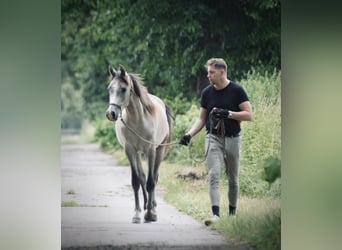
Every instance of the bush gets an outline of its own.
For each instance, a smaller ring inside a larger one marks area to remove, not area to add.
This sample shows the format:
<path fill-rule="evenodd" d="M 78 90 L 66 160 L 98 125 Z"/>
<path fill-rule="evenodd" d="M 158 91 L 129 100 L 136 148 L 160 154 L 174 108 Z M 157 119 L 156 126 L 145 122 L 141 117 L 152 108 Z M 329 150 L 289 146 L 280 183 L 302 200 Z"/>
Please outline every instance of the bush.
<path fill-rule="evenodd" d="M 82 123 L 82 118 L 80 113 L 62 112 L 61 117 L 61 128 L 64 129 L 81 129 Z"/>
<path fill-rule="evenodd" d="M 189 147 L 186 147 L 182 145 L 175 146 L 171 146 L 167 156 L 168 161 L 171 163 L 175 163 L 175 162 L 179 163 L 188 164 L 195 164 L 197 163 L 190 158 L 204 158 L 204 139 L 205 133 L 203 129 L 198 135 L 191 140 Z M 174 128 L 174 132 L 173 136 L 174 140 L 178 140 L 187 132 L 198 117 L 199 108 L 197 104 L 192 104 L 190 108 L 183 114 L 176 115 L 175 119 Z M 189 154 L 191 149 L 191 155 Z"/>
<path fill-rule="evenodd" d="M 194 99 L 195 100 L 190 101 L 184 97 L 182 93 L 171 99 L 165 98 L 163 99 L 166 104 L 171 107 L 174 115 L 181 115 L 185 113 L 190 109 L 192 105 L 197 105 L 198 103 L 198 101 Z"/>
<path fill-rule="evenodd" d="M 270 185 L 275 182 L 276 179 L 281 177 L 281 162 L 279 158 L 277 157 L 270 156 L 261 163 L 261 165 L 264 169 L 264 171 L 262 175 L 262 178 L 263 180 L 268 182 L 269 184 Z"/>
<path fill-rule="evenodd" d="M 114 123 L 107 120 L 101 119 L 97 119 L 94 123 L 96 129 L 95 136 L 95 141 L 99 143 L 101 147 L 108 150 L 113 149 L 121 149 L 121 147 L 118 141 L 116 136 Z"/>
<path fill-rule="evenodd" d="M 242 136 L 243 142 L 242 149 L 240 173 L 240 189 L 242 193 L 254 197 L 261 195 L 265 195 L 280 196 L 280 182 L 275 182 L 270 189 L 267 182 L 260 181 L 264 169 L 257 164 L 270 156 L 278 157 L 280 160 L 281 138 L 281 109 L 280 72 L 275 70 L 271 75 L 267 71 L 262 75 L 255 71 L 248 72 L 246 79 L 241 80 L 241 84 L 246 90 L 250 99 L 253 111 L 253 122 L 242 122 Z"/>

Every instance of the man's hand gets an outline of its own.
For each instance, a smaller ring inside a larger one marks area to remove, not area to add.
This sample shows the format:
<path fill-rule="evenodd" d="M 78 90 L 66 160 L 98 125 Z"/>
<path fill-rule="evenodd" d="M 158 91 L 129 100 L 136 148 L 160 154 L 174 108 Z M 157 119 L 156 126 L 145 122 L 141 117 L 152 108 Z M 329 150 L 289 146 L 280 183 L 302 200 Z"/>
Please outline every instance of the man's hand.
<path fill-rule="evenodd" d="M 219 119 L 228 118 L 229 112 L 229 110 L 220 108 L 213 108 L 212 113 L 215 117 Z"/>
<path fill-rule="evenodd" d="M 191 139 L 191 135 L 190 134 L 186 134 L 182 136 L 179 142 L 179 144 L 187 146 L 189 143 Z"/>

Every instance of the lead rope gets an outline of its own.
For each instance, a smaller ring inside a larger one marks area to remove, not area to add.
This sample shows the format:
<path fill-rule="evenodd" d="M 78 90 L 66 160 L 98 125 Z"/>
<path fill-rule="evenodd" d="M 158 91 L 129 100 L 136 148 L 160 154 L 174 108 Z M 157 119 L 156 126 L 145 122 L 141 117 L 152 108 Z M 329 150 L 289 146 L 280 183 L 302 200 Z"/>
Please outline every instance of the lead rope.
<path fill-rule="evenodd" d="M 178 142 L 176 141 L 169 143 L 155 143 L 148 140 L 139 135 L 136 131 L 129 127 L 125 121 L 124 121 L 122 117 L 121 118 L 121 122 L 133 133 L 140 139 L 145 142 L 151 145 L 160 146 L 168 146 L 176 144 L 178 144 Z"/>
<path fill-rule="evenodd" d="M 178 140 L 170 143 L 154 143 L 146 139 L 139 135 L 136 131 L 129 127 L 122 117 L 121 118 L 121 122 L 133 133 L 139 138 L 143 141 L 151 145 L 162 146 L 168 146 L 172 145 L 179 144 Z M 208 145 L 206 149 L 205 155 L 203 160 L 199 160 L 195 159 L 190 150 L 190 145 L 189 148 L 189 155 L 190 159 L 199 164 L 199 163 L 203 163 L 206 159 L 208 155 L 209 150 L 211 141 L 211 137 L 209 135 L 209 140 Z M 218 123 L 215 128 L 216 129 L 220 132 L 220 135 L 223 140 L 223 143 L 225 143 L 224 137 L 225 135 L 225 128 L 223 119 L 220 119 Z M 211 111 L 209 115 L 210 126 L 210 130 L 209 134 L 212 134 L 213 124 L 213 115 Z"/>
<path fill-rule="evenodd" d="M 209 135 L 209 139 L 208 144 L 206 149 L 204 158 L 203 160 L 199 160 L 195 159 L 195 158 L 191 152 L 190 147 L 189 145 L 189 156 L 191 160 L 198 164 L 201 163 L 203 163 L 207 158 L 210 146 L 211 141 L 211 137 L 213 126 L 213 111 L 211 111 L 209 115 L 210 128 Z M 218 131 L 219 135 L 223 141 L 223 145 L 225 148 L 225 138 L 224 140 L 225 133 L 225 129 L 224 120 L 222 119 L 221 118 L 218 122 L 218 123 L 215 128 Z"/>

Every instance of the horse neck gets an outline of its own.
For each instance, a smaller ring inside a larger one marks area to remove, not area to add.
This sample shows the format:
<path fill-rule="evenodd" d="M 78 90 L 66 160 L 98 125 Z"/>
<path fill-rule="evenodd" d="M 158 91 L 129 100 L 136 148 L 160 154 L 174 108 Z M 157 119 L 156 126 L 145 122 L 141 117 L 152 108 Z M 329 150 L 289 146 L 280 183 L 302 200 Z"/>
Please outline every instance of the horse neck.
<path fill-rule="evenodd" d="M 126 109 L 127 109 L 127 117 L 129 120 L 140 121 L 144 112 L 144 108 L 139 98 L 133 94 L 131 94 L 130 99 L 130 101 Z"/>

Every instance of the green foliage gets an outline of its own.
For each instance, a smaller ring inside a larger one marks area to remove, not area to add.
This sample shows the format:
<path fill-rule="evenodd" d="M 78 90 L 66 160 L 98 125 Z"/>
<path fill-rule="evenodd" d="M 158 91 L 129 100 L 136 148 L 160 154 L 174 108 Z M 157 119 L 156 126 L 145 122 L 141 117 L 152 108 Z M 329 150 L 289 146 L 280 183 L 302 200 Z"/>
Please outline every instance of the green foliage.
<path fill-rule="evenodd" d="M 121 147 L 118 141 L 116 136 L 114 123 L 107 120 L 102 119 L 102 120 L 99 119 L 95 121 L 94 125 L 96 130 L 95 135 L 95 141 L 99 143 L 102 148 L 107 149 L 120 149 Z"/>
<path fill-rule="evenodd" d="M 280 71 L 274 70 L 271 74 L 266 71 L 262 74 L 254 70 L 247 73 L 246 79 L 241 80 L 241 84 L 246 90 L 250 99 L 253 111 L 253 122 L 242 122 L 242 137 L 243 141 L 240 174 L 240 188 L 241 192 L 253 197 L 261 195 L 265 195 L 280 196 L 280 182 L 275 182 L 273 186 L 269 189 L 266 182 L 260 181 L 263 169 L 258 167 L 258 163 L 270 156 L 274 156 L 280 159 L 281 141 L 281 112 Z"/>
<path fill-rule="evenodd" d="M 201 133 L 192 139 L 188 148 L 187 147 L 180 145 L 176 147 L 171 147 L 168 153 L 167 158 L 169 162 L 181 162 L 187 164 L 192 164 L 191 159 L 189 156 L 189 147 L 191 148 L 191 152 L 195 152 L 196 156 L 198 155 L 203 158 L 204 153 L 203 152 L 204 130 Z M 175 119 L 174 128 L 174 133 L 173 137 L 177 140 L 189 130 L 191 126 L 195 121 L 198 117 L 198 111 L 199 109 L 198 104 L 193 103 L 191 106 L 184 114 L 176 115 Z"/>
<path fill-rule="evenodd" d="M 82 123 L 82 118 L 80 114 L 78 113 L 76 113 L 62 112 L 61 117 L 61 128 L 64 129 L 81 129 Z"/>
<path fill-rule="evenodd" d="M 83 102 L 82 115 L 93 121 L 103 113 L 93 107 L 107 106 L 108 96 L 106 89 L 108 82 L 108 75 L 107 68 L 110 63 L 117 67 L 119 63 L 125 65 L 128 71 L 142 74 L 146 81 L 146 85 L 151 92 L 163 98 L 172 100 L 181 93 L 188 100 L 198 97 L 202 88 L 207 82 L 205 70 L 203 66 L 208 58 L 215 57 L 222 57 L 227 60 L 230 78 L 236 78 L 245 74 L 250 68 L 259 66 L 280 68 L 280 0 L 264 0 L 255 2 L 247 0 L 233 1 L 217 1 L 213 2 L 208 0 L 190 1 L 177 0 L 172 2 L 164 0 L 156 1 L 143 0 L 139 1 L 127 0 L 105 0 L 99 1 L 63 0 L 61 4 L 61 22 L 62 28 L 61 37 L 62 81 L 63 85 L 69 79 L 76 90 L 81 90 Z"/>
<path fill-rule="evenodd" d="M 81 92 L 76 90 L 75 89 L 73 85 L 68 81 L 62 85 L 61 92 L 61 128 L 64 129 L 80 129 L 82 125 L 82 116 L 81 107 L 82 103 Z"/>
<path fill-rule="evenodd" d="M 267 158 L 260 164 L 263 167 L 264 171 L 262 174 L 262 179 L 268 182 L 269 184 L 270 185 L 275 182 L 276 179 L 281 177 L 281 162 L 279 158 L 277 157 L 271 156 Z"/>
<path fill-rule="evenodd" d="M 272 250 L 281 249 L 281 211 L 279 207 L 269 209 L 271 208 L 263 207 L 264 211 L 257 211 L 257 213 L 251 211 L 251 206 L 248 212 L 242 211 L 233 219 L 226 216 L 221 219 L 218 225 L 214 225 L 218 230 L 223 232 L 231 238 L 247 241 L 258 249 Z"/>
<path fill-rule="evenodd" d="M 190 109 L 192 105 L 198 105 L 198 101 L 194 99 L 191 101 L 190 101 L 185 97 L 184 97 L 183 93 L 181 93 L 179 94 L 173 98 L 172 99 L 167 97 L 162 100 L 169 106 L 170 106 L 174 115 L 181 115 L 185 113 L 186 111 Z"/>

